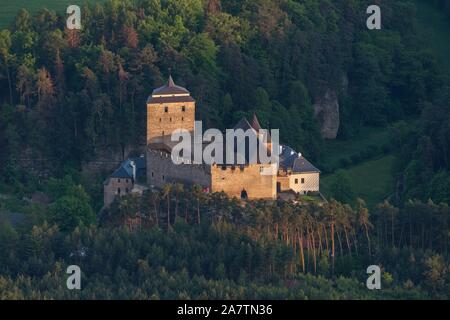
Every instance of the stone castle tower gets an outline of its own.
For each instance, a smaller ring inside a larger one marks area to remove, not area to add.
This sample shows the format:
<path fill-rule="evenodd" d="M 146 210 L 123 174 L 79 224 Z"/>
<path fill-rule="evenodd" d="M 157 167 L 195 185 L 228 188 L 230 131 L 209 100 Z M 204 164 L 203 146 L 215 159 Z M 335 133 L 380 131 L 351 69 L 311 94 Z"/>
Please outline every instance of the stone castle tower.
<path fill-rule="evenodd" d="M 171 76 L 170 76 L 167 84 L 153 91 L 147 102 L 147 145 L 157 143 L 161 143 L 165 141 L 170 141 L 170 136 L 175 129 L 185 129 L 189 131 L 194 131 L 195 113 L 195 101 L 190 95 L 188 90 L 175 84 Z"/>

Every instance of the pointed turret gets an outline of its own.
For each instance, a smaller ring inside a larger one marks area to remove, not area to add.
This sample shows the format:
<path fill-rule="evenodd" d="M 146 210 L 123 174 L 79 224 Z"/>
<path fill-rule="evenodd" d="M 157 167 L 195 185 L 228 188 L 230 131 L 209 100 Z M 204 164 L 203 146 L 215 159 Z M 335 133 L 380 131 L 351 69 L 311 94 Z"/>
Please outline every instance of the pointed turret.
<path fill-rule="evenodd" d="M 168 80 L 167 84 L 154 90 L 152 94 L 153 99 L 154 98 L 164 96 L 189 96 L 189 92 L 186 88 L 176 85 L 171 75 L 170 74 Z"/>
<path fill-rule="evenodd" d="M 170 87 L 175 87 L 175 84 L 171 75 L 169 75 L 168 84 L 167 86 Z"/>
<path fill-rule="evenodd" d="M 257 117 L 255 112 L 254 114 L 253 112 L 253 118 L 251 124 L 252 128 L 256 130 L 258 132 L 262 129 L 259 122 Z"/>

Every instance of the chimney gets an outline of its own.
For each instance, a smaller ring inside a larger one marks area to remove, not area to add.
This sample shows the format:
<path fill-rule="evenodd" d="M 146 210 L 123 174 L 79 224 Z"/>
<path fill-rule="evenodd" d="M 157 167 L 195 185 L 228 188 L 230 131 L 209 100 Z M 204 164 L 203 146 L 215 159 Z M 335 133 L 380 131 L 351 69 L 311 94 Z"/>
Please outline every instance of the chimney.
<path fill-rule="evenodd" d="M 136 180 L 136 166 L 134 161 L 132 161 L 131 160 L 130 165 L 132 169 L 132 172 L 133 182 L 137 181 Z"/>

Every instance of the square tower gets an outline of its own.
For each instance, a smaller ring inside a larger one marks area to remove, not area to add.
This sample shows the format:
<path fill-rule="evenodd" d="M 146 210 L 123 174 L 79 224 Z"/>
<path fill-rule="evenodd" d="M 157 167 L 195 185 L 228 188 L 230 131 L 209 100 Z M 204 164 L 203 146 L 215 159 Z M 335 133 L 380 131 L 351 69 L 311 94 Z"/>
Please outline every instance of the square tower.
<path fill-rule="evenodd" d="M 184 129 L 193 132 L 195 119 L 195 101 L 190 95 L 188 90 L 175 84 L 171 76 L 169 76 L 168 84 L 156 89 L 155 89 L 147 101 L 147 145 L 154 143 L 161 143 L 165 141 L 170 141 L 170 137 L 173 131 L 180 129 Z"/>

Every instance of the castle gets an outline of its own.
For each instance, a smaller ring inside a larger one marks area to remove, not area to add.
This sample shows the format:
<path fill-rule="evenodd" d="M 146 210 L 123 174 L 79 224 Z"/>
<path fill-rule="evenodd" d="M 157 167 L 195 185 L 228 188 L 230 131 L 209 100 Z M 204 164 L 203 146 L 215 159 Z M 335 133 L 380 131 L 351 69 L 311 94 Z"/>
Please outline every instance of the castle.
<path fill-rule="evenodd" d="M 200 185 L 205 192 L 225 192 L 228 196 L 244 199 L 276 199 L 281 194 L 286 192 L 305 194 L 319 191 L 320 171 L 301 155 L 288 146 L 280 145 L 279 161 L 275 164 L 255 163 L 247 163 L 238 165 L 198 164 L 175 164 L 172 160 L 171 153 L 175 143 L 170 140 L 172 132 L 178 129 L 184 129 L 190 132 L 194 132 L 195 120 L 195 101 L 186 88 L 176 85 L 170 76 L 167 84 L 154 90 L 152 94 L 147 101 L 147 144 L 145 157 L 131 158 L 123 162 L 104 183 L 104 203 L 106 207 L 112 203 L 115 197 L 133 192 L 142 193 L 146 188 L 155 189 L 161 189 L 165 184 L 180 183 L 187 185 Z M 245 117 L 239 121 L 234 128 L 250 132 L 259 137 L 261 128 L 257 118 L 254 114 L 251 123 Z M 265 141 L 265 148 L 271 149 L 270 138 Z M 272 172 L 272 174 L 261 174 L 264 172 Z"/>

